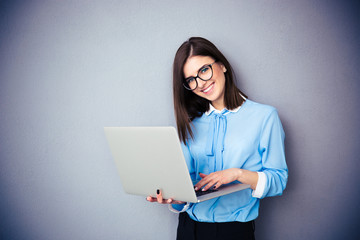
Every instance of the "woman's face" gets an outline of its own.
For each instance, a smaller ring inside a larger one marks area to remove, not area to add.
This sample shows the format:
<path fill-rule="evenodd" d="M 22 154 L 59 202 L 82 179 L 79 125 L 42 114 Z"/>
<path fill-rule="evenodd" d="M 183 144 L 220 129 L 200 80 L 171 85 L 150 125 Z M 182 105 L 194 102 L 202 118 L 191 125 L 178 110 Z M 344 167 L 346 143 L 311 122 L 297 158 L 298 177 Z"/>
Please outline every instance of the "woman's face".
<path fill-rule="evenodd" d="M 192 90 L 195 94 L 208 100 L 209 100 L 216 109 L 221 110 L 225 107 L 224 103 L 225 85 L 225 80 L 226 82 L 225 76 L 226 68 L 222 63 L 218 62 L 214 62 L 214 59 L 208 56 L 190 56 L 187 60 L 184 65 L 183 70 L 185 79 L 191 77 L 195 77 L 198 75 L 199 71 L 203 66 L 215 63 L 212 66 L 213 74 L 210 80 L 204 81 L 199 78 L 195 78 L 198 84 L 196 89 Z"/>

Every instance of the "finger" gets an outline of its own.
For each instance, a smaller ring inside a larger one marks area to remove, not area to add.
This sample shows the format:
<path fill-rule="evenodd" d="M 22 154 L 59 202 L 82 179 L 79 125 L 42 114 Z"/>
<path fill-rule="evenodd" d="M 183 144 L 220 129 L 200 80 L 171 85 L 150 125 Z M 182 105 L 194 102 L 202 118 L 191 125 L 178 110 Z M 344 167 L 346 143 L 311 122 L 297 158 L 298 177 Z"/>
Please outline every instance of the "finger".
<path fill-rule="evenodd" d="M 223 183 L 219 182 L 214 186 L 214 189 L 218 189 L 222 184 Z"/>
<path fill-rule="evenodd" d="M 208 177 L 208 175 L 201 173 L 199 173 L 199 175 L 201 178 L 205 178 L 207 175 Z"/>
<path fill-rule="evenodd" d="M 163 203 L 163 199 L 162 195 L 161 190 L 158 189 L 157 192 L 157 202 L 159 203 Z"/>
<path fill-rule="evenodd" d="M 183 204 L 186 202 L 180 201 L 175 200 L 171 198 L 169 199 L 167 199 L 166 202 L 168 204 Z"/>
<path fill-rule="evenodd" d="M 219 182 L 217 179 L 216 179 L 209 181 L 207 185 L 202 189 L 202 191 L 206 191 Z"/>
<path fill-rule="evenodd" d="M 199 190 L 204 186 L 209 183 L 212 179 L 208 177 L 205 178 L 198 182 L 195 186 L 195 191 L 198 191 Z"/>
<path fill-rule="evenodd" d="M 208 176 L 202 173 L 199 173 L 199 175 L 202 179 L 202 180 L 201 180 L 196 184 L 194 186 L 194 190 L 197 191 L 203 186 L 203 180 L 206 176 Z"/>
<path fill-rule="evenodd" d="M 203 177 L 203 179 L 198 182 L 195 186 L 195 191 L 199 190 L 200 189 L 207 184 L 213 179 L 217 177 L 218 176 L 214 173 L 212 173 L 208 175 L 200 173 L 199 175 Z"/>
<path fill-rule="evenodd" d="M 194 186 L 194 190 L 197 191 L 200 189 L 202 189 L 200 188 L 204 185 L 204 181 L 202 180 L 200 181 Z"/>
<path fill-rule="evenodd" d="M 147 201 L 152 202 L 157 202 L 157 198 L 154 198 L 150 196 L 149 195 L 146 199 Z"/>
<path fill-rule="evenodd" d="M 167 201 L 171 200 L 169 199 L 165 202 L 171 204 L 186 204 L 186 202 L 176 200 L 172 199 L 171 199 L 173 201 L 169 202 Z"/>

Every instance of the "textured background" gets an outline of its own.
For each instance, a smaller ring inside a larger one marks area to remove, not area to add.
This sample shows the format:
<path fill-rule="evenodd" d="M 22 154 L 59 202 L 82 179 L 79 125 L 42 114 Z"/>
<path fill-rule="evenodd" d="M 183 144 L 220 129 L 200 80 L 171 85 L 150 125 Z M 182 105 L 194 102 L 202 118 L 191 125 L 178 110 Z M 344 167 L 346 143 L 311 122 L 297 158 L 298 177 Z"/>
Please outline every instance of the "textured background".
<path fill-rule="evenodd" d="M 359 94 L 360 86 L 360 50 L 359 5 L 354 1 L 168 1 L 0 1 L 0 232 L 0 239 L 174 239 L 178 215 L 169 212 L 165 206 L 147 203 L 144 198 L 124 194 L 103 131 L 103 126 L 148 126 L 175 125 L 172 106 L 171 71 L 173 56 L 181 43 L 191 36 L 203 36 L 213 41 L 233 65 L 241 88 L 252 100 L 272 105 L 278 109 L 286 134 L 286 152 L 289 169 L 289 182 L 283 196 L 261 200 L 260 216 L 256 222 L 256 239 L 355 239 L 360 236 L 359 186 L 360 108 Z"/>

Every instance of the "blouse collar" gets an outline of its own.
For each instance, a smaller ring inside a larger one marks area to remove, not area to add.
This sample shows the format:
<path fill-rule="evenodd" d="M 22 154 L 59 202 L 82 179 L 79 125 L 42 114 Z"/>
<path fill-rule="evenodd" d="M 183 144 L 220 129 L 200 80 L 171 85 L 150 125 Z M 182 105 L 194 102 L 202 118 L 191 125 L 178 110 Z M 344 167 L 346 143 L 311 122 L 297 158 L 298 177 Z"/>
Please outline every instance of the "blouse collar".
<path fill-rule="evenodd" d="M 225 112 L 225 114 L 223 115 L 225 115 L 231 112 L 234 113 L 238 112 L 238 111 L 241 107 L 242 105 L 232 110 L 227 110 L 229 109 L 225 108 L 222 110 L 221 111 L 216 109 L 210 102 L 209 106 L 209 110 L 205 112 L 206 115 L 210 115 L 212 112 L 217 113 L 221 113 Z"/>

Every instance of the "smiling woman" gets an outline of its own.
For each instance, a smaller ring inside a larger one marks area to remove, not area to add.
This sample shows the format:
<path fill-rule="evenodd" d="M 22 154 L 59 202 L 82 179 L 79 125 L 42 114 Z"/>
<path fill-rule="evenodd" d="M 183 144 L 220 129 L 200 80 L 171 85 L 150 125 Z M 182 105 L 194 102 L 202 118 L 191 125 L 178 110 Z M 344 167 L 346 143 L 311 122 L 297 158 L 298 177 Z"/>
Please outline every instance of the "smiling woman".
<path fill-rule="evenodd" d="M 215 98 L 215 94 L 211 93 L 211 98 L 204 98 L 204 96 L 210 97 L 210 93 L 205 95 L 204 90 L 212 90 L 206 89 L 216 79 L 224 85 L 222 98 L 220 98 L 220 103 L 225 104 L 228 109 L 234 109 L 242 104 L 247 96 L 236 87 L 234 80 L 232 67 L 224 55 L 209 41 L 203 38 L 197 37 L 193 37 L 181 45 L 176 54 L 173 66 L 173 89 L 174 107 L 180 140 L 185 141 L 188 133 L 191 137 L 193 134 L 190 125 L 191 120 L 202 115 L 202 113 L 208 111 L 210 107 L 210 102 Z M 212 74 L 210 79 L 202 78 L 195 78 L 203 68 L 207 64 L 212 64 L 211 68 Z M 197 86 L 193 89 L 184 88 L 184 84 L 190 77 L 194 77 Z M 200 91 L 199 93 L 198 84 L 200 85 Z M 211 82 L 206 84 L 206 80 Z M 220 94 L 222 92 L 218 86 Z M 198 93 L 203 95 L 198 95 Z"/>
<path fill-rule="evenodd" d="M 208 100 L 209 100 L 216 109 L 221 110 L 225 107 L 224 103 L 225 83 L 225 75 L 226 69 L 223 64 L 219 62 L 215 62 L 211 57 L 205 56 L 193 56 L 189 57 L 184 66 L 185 82 L 189 83 L 190 88 L 195 94 Z M 199 73 L 195 76 L 197 77 L 192 77 L 195 71 Z M 214 62 L 211 64 L 206 64 L 209 62 Z"/>
<path fill-rule="evenodd" d="M 222 185 L 238 181 L 250 185 L 251 189 L 241 191 L 198 203 L 191 204 L 180 202 L 175 199 L 163 199 L 162 192 L 158 190 L 156 198 L 148 197 L 147 201 L 168 204 L 171 211 L 180 212 L 177 239 L 254 239 L 254 221 L 258 216 L 260 198 L 271 196 L 281 195 L 286 186 L 288 174 L 284 151 L 284 133 L 276 108 L 251 101 L 235 86 L 231 65 L 219 50 L 208 40 L 198 37 L 193 37 L 181 45 L 176 54 L 173 67 L 173 83 L 174 105 L 179 136 L 189 171 L 195 186 L 195 191 L 206 191 L 211 188 L 216 189 Z"/>

